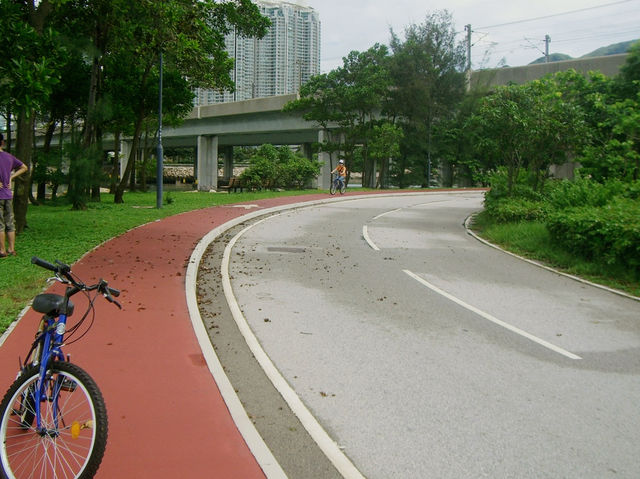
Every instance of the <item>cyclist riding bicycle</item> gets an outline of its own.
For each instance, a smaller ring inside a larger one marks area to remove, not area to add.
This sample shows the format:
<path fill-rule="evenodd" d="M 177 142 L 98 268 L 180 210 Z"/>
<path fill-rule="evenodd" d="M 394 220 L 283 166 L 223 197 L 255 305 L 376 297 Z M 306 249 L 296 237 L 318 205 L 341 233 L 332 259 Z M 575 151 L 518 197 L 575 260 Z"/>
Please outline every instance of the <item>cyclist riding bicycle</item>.
<path fill-rule="evenodd" d="M 337 179 L 343 183 L 344 184 L 347 172 L 347 171 L 344 160 L 340 159 L 338 163 L 337 167 L 331 172 L 332 174 L 337 173 Z"/>

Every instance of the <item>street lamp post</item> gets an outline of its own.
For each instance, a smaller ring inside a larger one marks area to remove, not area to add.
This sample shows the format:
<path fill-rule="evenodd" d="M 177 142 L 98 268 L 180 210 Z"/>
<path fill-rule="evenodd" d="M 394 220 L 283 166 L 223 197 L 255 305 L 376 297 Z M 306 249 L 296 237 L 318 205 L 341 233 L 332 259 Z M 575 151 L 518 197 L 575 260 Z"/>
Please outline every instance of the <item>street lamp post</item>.
<path fill-rule="evenodd" d="M 159 93 L 158 126 L 157 162 L 157 183 L 156 206 L 158 209 L 162 208 L 163 184 L 163 156 L 162 133 L 163 91 L 163 59 L 162 52 L 160 52 L 159 61 Z"/>

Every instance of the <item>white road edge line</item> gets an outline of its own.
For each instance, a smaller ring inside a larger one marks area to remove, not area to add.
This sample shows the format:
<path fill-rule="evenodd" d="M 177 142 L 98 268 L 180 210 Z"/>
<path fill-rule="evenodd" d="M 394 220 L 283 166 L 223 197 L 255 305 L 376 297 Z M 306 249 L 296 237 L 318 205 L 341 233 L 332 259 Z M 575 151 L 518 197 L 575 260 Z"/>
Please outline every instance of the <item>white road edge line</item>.
<path fill-rule="evenodd" d="M 372 218 L 372 221 L 374 221 L 386 215 L 391 214 L 398 211 L 400 211 L 404 208 L 398 208 L 385 212 L 381 213 Z"/>
<path fill-rule="evenodd" d="M 365 240 L 374 251 L 378 251 L 381 250 L 377 246 L 371 239 L 368 234 L 368 229 L 367 225 L 363 225 L 362 232 L 362 234 Z"/>
<path fill-rule="evenodd" d="M 209 244 L 229 226 L 222 228 L 217 228 L 204 237 L 198 244 L 191 255 L 185 278 L 188 309 L 195 334 L 205 360 L 235 424 L 254 457 L 267 478 L 272 479 L 288 479 L 286 474 L 258 432 L 239 399 L 214 349 L 201 317 L 199 310 L 196 292 L 197 276 L 200 262 Z"/>
<path fill-rule="evenodd" d="M 566 350 L 524 331 L 497 318 L 468 304 L 456 297 L 439 288 L 412 272 L 405 269 L 404 272 L 417 281 L 430 289 L 472 312 L 504 328 L 528 339 L 542 346 L 568 358 L 576 360 L 582 358 Z"/>
<path fill-rule="evenodd" d="M 373 217 L 370 221 L 375 221 L 382 217 L 405 209 L 434 204 L 444 201 L 444 200 L 440 201 L 430 202 L 406 206 L 407 207 L 398 208 L 381 213 Z M 370 237 L 368 233 L 368 226 L 363 224 L 362 233 L 363 237 L 365 240 L 374 251 L 380 251 L 380 249 L 373 241 Z"/>
<path fill-rule="evenodd" d="M 280 393 L 291 409 L 320 448 L 344 478 L 364 479 L 364 477 L 343 452 L 337 444 L 328 434 L 304 404 L 294 390 L 280 373 L 262 347 L 249 326 L 238 304 L 233 292 L 229 276 L 229 263 L 231 250 L 239 238 L 248 230 L 274 216 L 269 216 L 245 228 L 230 240 L 225 249 L 221 268 L 223 288 L 226 298 L 234 318 L 251 351 L 275 387 Z"/>

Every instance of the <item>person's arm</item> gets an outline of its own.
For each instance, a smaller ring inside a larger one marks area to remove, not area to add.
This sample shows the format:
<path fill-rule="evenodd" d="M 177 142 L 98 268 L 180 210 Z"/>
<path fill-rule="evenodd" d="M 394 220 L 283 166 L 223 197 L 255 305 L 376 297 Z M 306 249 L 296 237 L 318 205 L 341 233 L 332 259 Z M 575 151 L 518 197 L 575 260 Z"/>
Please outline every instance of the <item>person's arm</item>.
<path fill-rule="evenodd" d="M 10 177 L 10 181 L 12 181 L 16 178 L 28 171 L 28 169 L 27 165 L 23 164 L 22 165 L 22 166 L 16 170 L 13 171 Z"/>

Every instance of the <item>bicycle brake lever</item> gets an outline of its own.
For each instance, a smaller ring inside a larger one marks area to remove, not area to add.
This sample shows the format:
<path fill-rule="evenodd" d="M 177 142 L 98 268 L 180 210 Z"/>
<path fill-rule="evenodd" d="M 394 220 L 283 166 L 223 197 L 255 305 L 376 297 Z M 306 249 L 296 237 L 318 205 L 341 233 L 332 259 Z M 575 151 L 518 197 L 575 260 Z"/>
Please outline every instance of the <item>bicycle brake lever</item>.
<path fill-rule="evenodd" d="M 120 309 L 122 309 L 122 307 L 120 303 L 112 297 L 112 296 L 109 291 L 107 291 L 102 293 L 104 298 L 109 302 L 114 304 Z"/>
<path fill-rule="evenodd" d="M 47 283 L 50 283 L 56 281 L 65 284 L 69 282 L 59 276 L 56 275 L 56 276 L 51 277 L 46 280 Z"/>

